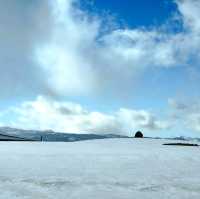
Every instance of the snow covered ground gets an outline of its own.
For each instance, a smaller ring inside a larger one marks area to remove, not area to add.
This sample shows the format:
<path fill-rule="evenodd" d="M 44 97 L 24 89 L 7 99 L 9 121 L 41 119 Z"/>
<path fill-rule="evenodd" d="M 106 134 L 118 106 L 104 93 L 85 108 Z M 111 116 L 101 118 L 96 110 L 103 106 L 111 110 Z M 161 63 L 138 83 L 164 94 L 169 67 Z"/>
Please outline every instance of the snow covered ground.
<path fill-rule="evenodd" d="M 146 199 L 164 199 L 168 198 L 173 199 L 186 199 L 191 198 L 196 199 L 200 199 L 200 147 L 189 147 L 163 146 L 162 144 L 169 141 L 157 139 L 124 139 L 108 139 L 66 143 L 52 142 L 0 142 L 0 199 L 84 199 Z"/>

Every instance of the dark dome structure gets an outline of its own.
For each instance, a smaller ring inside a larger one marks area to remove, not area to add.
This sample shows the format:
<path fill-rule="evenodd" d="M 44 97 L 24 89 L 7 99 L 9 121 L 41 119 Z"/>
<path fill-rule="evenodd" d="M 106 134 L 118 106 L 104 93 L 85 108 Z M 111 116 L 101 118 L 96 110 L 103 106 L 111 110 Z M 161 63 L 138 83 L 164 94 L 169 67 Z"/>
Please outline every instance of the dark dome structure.
<path fill-rule="evenodd" d="M 141 131 L 137 131 L 135 134 L 135 138 L 143 138 L 143 133 Z"/>

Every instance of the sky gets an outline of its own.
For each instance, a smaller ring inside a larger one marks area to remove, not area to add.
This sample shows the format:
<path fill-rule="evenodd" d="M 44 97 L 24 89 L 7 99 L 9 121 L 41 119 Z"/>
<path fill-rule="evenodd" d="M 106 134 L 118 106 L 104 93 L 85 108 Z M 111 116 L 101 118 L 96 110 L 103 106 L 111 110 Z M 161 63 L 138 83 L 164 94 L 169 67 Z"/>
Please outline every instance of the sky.
<path fill-rule="evenodd" d="M 0 5 L 0 101 L 0 126 L 7 126 L 26 129 L 49 130 L 74 133 L 95 133 L 102 134 L 109 133 L 127 135 L 132 136 L 137 129 L 143 131 L 145 136 L 162 137 L 174 137 L 179 136 L 200 137 L 200 104 L 199 100 L 200 94 L 199 88 L 200 78 L 200 24 L 199 20 L 200 0 L 125 0 L 121 1 L 111 0 L 48 0 L 44 1 L 36 0 L 27 1 L 23 0 L 1 0 Z"/>

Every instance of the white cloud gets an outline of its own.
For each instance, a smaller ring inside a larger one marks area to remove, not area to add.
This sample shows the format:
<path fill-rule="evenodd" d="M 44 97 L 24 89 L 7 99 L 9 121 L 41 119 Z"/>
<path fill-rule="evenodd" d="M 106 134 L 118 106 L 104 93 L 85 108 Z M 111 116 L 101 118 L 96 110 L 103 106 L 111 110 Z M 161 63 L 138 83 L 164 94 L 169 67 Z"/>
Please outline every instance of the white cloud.
<path fill-rule="evenodd" d="M 55 95 L 66 96 L 71 95 L 102 96 L 106 93 L 117 93 L 118 97 L 124 92 L 129 94 L 133 89 L 135 78 L 141 71 L 154 67 L 161 67 L 166 68 L 184 66 L 194 60 L 199 64 L 200 58 L 200 24 L 199 20 L 200 0 L 175 0 L 180 13 L 179 22 L 183 24 L 183 30 L 177 33 L 170 32 L 174 23 L 165 24 L 161 27 L 129 29 L 117 28 L 107 28 L 106 19 L 91 14 L 80 10 L 75 3 L 79 0 L 49 0 L 42 3 L 38 0 L 29 2 L 2 0 L 0 4 L 0 40 L 1 44 L 0 51 L 0 84 L 1 96 L 15 96 L 19 93 L 23 96 Z M 166 129 L 169 125 L 165 122 L 159 121 L 150 112 L 138 110 L 120 109 L 110 114 L 90 111 L 77 104 L 71 104 L 52 101 L 39 96 L 36 101 L 26 102 L 8 112 L 16 115 L 16 120 L 12 124 L 29 128 L 48 129 L 77 132 L 84 131 L 105 132 L 109 131 L 116 132 L 129 132 L 133 129 L 141 128 L 154 129 Z M 194 124 L 191 128 L 199 129 L 199 117 L 197 112 L 190 113 L 187 120 Z"/>
<path fill-rule="evenodd" d="M 25 96 L 32 94 L 32 93 L 37 94 L 40 92 L 44 93 L 47 89 L 46 84 L 41 75 L 41 71 L 39 71 L 36 63 L 33 57 L 33 53 L 35 46 L 44 42 L 48 39 L 48 35 L 51 29 L 51 13 L 48 5 L 38 0 L 32 1 L 22 1 L 18 0 L 14 1 L 10 0 L 0 0 L 0 44 L 1 42 L 0 51 L 0 96 L 7 97 L 19 95 L 19 94 Z"/>
<path fill-rule="evenodd" d="M 1 95 L 14 95 L 18 94 L 25 95 L 32 93 L 35 95 L 45 94 L 72 95 L 82 95 L 93 96 L 98 94 L 113 93 L 120 95 L 118 91 L 130 93 L 137 75 L 143 70 L 147 70 L 152 67 L 173 67 L 187 64 L 191 57 L 194 59 L 199 59 L 199 45 L 200 40 L 199 33 L 199 12 L 200 2 L 197 0 L 176 0 L 180 14 L 179 23 L 184 23 L 184 31 L 177 33 L 173 33 L 166 30 L 173 28 L 174 23 L 165 24 L 161 27 L 154 27 L 150 29 L 140 28 L 135 29 L 111 28 L 101 16 L 95 16 L 90 13 L 80 10 L 77 5 L 78 0 L 51 0 L 42 2 L 37 0 L 23 3 L 19 1 L 4 0 L 0 2 L 0 16 L 1 24 L 0 39 L 1 43 L 0 54 L 0 71 L 1 69 L 0 81 Z M 7 13 L 13 13 L 9 16 Z"/>
<path fill-rule="evenodd" d="M 122 108 L 118 110 L 111 113 L 106 113 L 94 111 L 90 111 L 78 104 L 73 103 L 69 102 L 61 102 L 50 99 L 40 96 L 34 101 L 23 102 L 23 103 L 6 111 L 1 113 L 1 117 L 3 117 L 7 114 L 14 116 L 11 121 L 8 125 L 14 127 L 32 129 L 37 129 L 44 130 L 51 129 L 57 131 L 66 132 L 83 133 L 87 132 L 104 134 L 102 133 L 109 133 L 124 134 L 129 135 L 135 131 L 139 129 L 149 131 L 163 130 L 169 128 L 169 124 L 165 121 L 161 121 L 156 118 L 153 114 L 147 111 L 141 110 L 135 110 Z"/>
<path fill-rule="evenodd" d="M 106 26 L 106 22 L 103 25 L 100 17 L 91 16 L 87 13 L 81 11 L 76 7 L 73 6 L 72 1 L 62 1 L 56 1 L 53 8 L 54 12 L 55 23 L 53 27 L 52 37 L 46 45 L 40 47 L 37 52 L 38 60 L 40 65 L 47 77 L 50 86 L 54 92 L 60 95 L 95 95 L 100 92 L 113 92 L 120 89 L 129 92 L 134 81 L 134 76 L 144 69 L 147 70 L 152 67 L 173 67 L 187 64 L 191 57 L 199 57 L 199 45 L 200 39 L 198 35 L 199 31 L 198 24 L 198 20 L 199 16 L 197 11 L 200 6 L 200 1 L 176 1 L 181 15 L 179 22 L 184 24 L 184 31 L 177 33 L 170 33 L 166 28 L 170 29 L 170 23 L 161 27 L 155 27 L 151 29 L 116 29 L 108 31 L 103 34 L 100 31 Z"/>
<path fill-rule="evenodd" d="M 184 24 L 185 28 L 186 28 L 193 32 L 198 33 L 200 32 L 200 24 L 199 20 L 200 12 L 199 14 L 200 5 L 200 1 L 198 0 L 176 0 L 177 5 L 179 10 L 182 15 L 182 17 Z"/>

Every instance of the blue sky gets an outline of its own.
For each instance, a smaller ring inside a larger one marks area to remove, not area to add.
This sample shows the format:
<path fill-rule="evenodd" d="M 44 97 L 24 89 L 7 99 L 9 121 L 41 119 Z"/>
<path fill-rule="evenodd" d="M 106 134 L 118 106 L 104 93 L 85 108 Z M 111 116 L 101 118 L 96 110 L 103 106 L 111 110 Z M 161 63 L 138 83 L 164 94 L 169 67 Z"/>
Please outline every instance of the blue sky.
<path fill-rule="evenodd" d="M 135 28 L 143 26 L 146 27 L 150 27 L 156 25 L 161 25 L 167 21 L 174 13 L 175 12 L 177 12 L 177 8 L 176 4 L 171 1 L 167 0 L 151 0 L 147 1 L 143 0 L 133 0 L 135 1 L 130 0 L 118 1 L 112 0 L 106 1 L 98 0 L 92 1 L 85 0 L 81 2 L 82 6 L 82 8 L 90 11 L 91 12 L 97 12 L 101 14 L 106 12 L 109 13 L 116 18 L 118 22 L 122 23 L 123 25 L 127 25 L 128 27 Z"/>
<path fill-rule="evenodd" d="M 0 107 L 1 111 L 0 118 L 0 125 L 28 129 L 38 129 L 42 130 L 51 129 L 63 132 L 76 132 L 113 133 L 130 135 L 137 130 L 143 130 L 147 136 L 160 136 L 164 137 L 185 136 L 200 137 L 200 104 L 198 100 L 200 95 L 199 89 L 200 75 L 199 64 L 200 60 L 199 47 L 200 40 L 199 36 L 200 32 L 199 14 L 200 2 L 196 0 L 178 0 L 174 1 L 166 0 L 134 0 L 115 1 L 89 0 L 59 0 L 42 2 L 37 0 L 35 1 L 2 1 L 0 13 L 1 24 L 0 29 L 0 40 L 2 44 L 0 48 L 0 64 L 1 74 L 0 78 L 1 100 Z M 13 13 L 11 17 L 8 13 Z"/>

